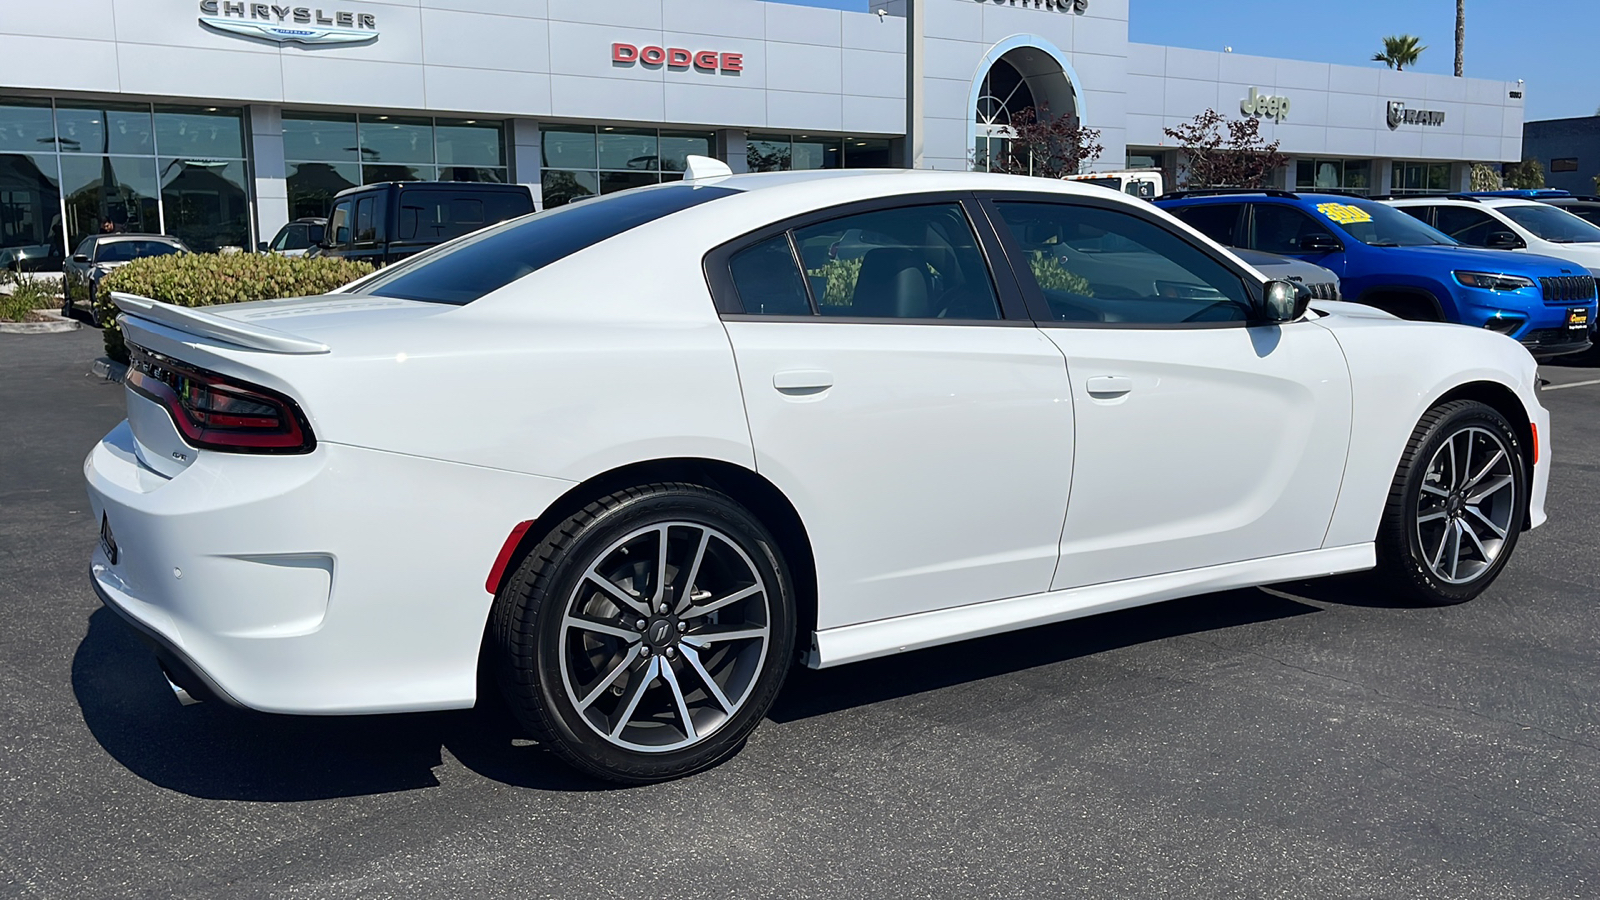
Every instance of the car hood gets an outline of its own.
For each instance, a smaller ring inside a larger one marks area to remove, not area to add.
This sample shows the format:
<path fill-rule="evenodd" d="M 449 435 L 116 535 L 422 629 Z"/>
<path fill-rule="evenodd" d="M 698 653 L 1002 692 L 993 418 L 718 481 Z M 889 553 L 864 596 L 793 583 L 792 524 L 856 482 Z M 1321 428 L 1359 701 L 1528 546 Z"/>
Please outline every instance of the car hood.
<path fill-rule="evenodd" d="M 1548 243 L 1530 252 L 1567 261 L 1583 267 L 1600 277 L 1600 242 L 1594 243 L 1587 242 L 1566 244 Z"/>
<path fill-rule="evenodd" d="M 1460 246 L 1441 245 L 1410 247 L 1369 247 L 1370 250 L 1396 255 L 1396 265 L 1404 265 L 1401 260 L 1428 261 L 1454 269 L 1481 270 L 1499 274 L 1520 274 L 1535 277 L 1547 277 L 1568 274 L 1585 274 L 1585 267 L 1569 261 L 1526 251 L 1499 250 Z"/>

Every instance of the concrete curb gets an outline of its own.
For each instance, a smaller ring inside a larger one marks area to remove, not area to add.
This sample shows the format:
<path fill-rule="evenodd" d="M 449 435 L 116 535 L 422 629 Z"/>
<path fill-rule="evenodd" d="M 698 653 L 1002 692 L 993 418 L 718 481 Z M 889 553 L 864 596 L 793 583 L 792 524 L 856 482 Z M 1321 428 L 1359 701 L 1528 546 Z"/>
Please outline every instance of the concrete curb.
<path fill-rule="evenodd" d="M 107 381 L 119 383 L 123 382 L 127 367 L 123 364 L 106 357 L 100 357 L 91 363 L 91 373 Z"/>
<path fill-rule="evenodd" d="M 0 322 L 0 333 L 33 334 L 61 333 L 77 330 L 82 327 L 82 322 L 62 316 L 58 310 L 41 309 L 32 311 L 37 315 L 46 317 L 48 321 L 15 323 L 9 322 Z"/>

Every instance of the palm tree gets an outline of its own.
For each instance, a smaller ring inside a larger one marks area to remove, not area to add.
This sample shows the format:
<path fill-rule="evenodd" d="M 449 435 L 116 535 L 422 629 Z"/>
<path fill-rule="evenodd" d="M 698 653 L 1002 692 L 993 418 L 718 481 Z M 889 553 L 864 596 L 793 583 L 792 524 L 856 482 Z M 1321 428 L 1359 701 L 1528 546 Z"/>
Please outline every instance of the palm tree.
<path fill-rule="evenodd" d="M 1465 12 L 1465 0 L 1456 0 L 1455 54 L 1454 77 L 1463 77 L 1464 73 Z"/>
<path fill-rule="evenodd" d="M 1401 72 L 1407 66 L 1415 64 L 1421 52 L 1428 48 L 1421 45 L 1418 37 L 1409 35 L 1383 37 L 1384 52 L 1374 54 L 1371 60 L 1385 63 L 1391 68 Z"/>

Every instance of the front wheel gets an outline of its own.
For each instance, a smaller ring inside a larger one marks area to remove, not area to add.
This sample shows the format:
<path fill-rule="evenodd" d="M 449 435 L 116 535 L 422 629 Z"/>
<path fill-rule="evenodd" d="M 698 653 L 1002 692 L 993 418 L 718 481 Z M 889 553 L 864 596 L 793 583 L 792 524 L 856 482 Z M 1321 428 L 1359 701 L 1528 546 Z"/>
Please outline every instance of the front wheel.
<path fill-rule="evenodd" d="M 1405 599 L 1428 606 L 1467 602 L 1487 588 L 1506 565 L 1524 524 L 1528 483 L 1520 437 L 1503 415 L 1483 403 L 1462 400 L 1435 406 L 1419 421 L 1398 467 L 1379 531 L 1377 546 L 1380 577 Z"/>
<path fill-rule="evenodd" d="M 680 777 L 710 766 L 734 753 L 767 712 L 785 677 L 794 648 L 793 585 L 776 542 L 756 518 L 724 494 L 691 484 L 654 484 L 622 491 L 595 501 L 552 528 L 499 593 L 494 623 L 502 690 L 518 721 L 574 767 L 610 781 L 641 783 Z"/>

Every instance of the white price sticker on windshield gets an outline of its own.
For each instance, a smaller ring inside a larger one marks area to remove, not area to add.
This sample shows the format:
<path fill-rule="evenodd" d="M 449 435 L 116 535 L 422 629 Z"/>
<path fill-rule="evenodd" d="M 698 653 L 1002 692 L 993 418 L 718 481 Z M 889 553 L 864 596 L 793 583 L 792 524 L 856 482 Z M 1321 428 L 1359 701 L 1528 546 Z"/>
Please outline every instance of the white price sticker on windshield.
<path fill-rule="evenodd" d="M 1330 220 L 1341 225 L 1370 222 L 1372 218 L 1371 214 L 1357 207 L 1351 205 L 1331 202 L 1316 205 L 1317 210 Z"/>

